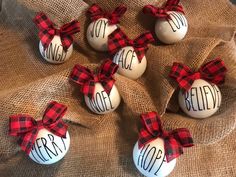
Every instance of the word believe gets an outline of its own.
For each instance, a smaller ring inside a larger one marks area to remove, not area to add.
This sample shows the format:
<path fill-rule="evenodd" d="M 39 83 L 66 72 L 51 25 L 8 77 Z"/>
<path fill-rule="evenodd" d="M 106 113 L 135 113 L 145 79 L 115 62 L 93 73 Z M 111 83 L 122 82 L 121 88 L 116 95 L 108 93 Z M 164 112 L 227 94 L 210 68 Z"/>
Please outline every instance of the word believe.
<path fill-rule="evenodd" d="M 184 26 L 185 27 L 187 27 L 187 23 L 186 18 L 180 13 L 172 12 L 169 14 L 171 18 L 168 18 L 167 21 L 171 27 L 172 31 L 175 32 L 179 29 Z"/>
<path fill-rule="evenodd" d="M 45 58 L 49 59 L 53 61 L 57 61 L 61 62 L 65 60 L 67 53 L 67 51 L 63 50 L 63 46 L 61 44 L 59 45 L 50 43 L 50 44 L 47 49 L 42 52 L 42 56 Z"/>
<path fill-rule="evenodd" d="M 161 167 L 163 163 L 164 161 L 165 163 L 164 155 L 163 151 L 154 146 L 150 147 L 150 144 L 149 144 L 145 146 L 144 146 L 140 152 L 138 159 L 137 166 L 141 167 L 144 170 L 150 172 L 153 170 L 155 170 L 154 176 L 155 174 L 156 176 Z M 157 166 L 158 163 L 159 167 L 157 169 L 153 169 L 153 167 L 157 168 Z"/>
<path fill-rule="evenodd" d="M 105 32 L 108 25 L 108 21 L 102 20 L 98 20 L 94 22 L 93 25 L 92 29 L 90 33 L 92 38 L 94 37 L 98 37 L 96 38 L 100 37 L 104 38 L 105 36 Z"/>
<path fill-rule="evenodd" d="M 195 87 L 191 87 L 191 89 L 187 92 L 183 94 L 184 96 L 185 104 L 188 111 L 192 110 L 195 111 L 201 111 L 213 109 L 220 107 L 220 92 L 216 86 L 214 85 L 205 85 L 203 86 Z M 209 102 L 210 98 L 213 101 Z"/>
<path fill-rule="evenodd" d="M 118 52 L 114 57 L 114 63 L 115 63 L 124 69 L 130 70 L 131 72 L 132 68 L 132 63 L 133 59 L 137 58 L 135 51 L 132 49 L 126 50 L 128 49 L 122 48 L 124 49 L 120 49 L 122 50 Z"/>
<path fill-rule="evenodd" d="M 96 92 L 94 95 L 94 98 L 93 99 L 89 99 L 89 103 L 91 108 L 96 112 L 105 112 L 115 108 L 113 106 L 111 100 L 108 94 L 107 94 L 104 90 L 100 92 Z"/>
<path fill-rule="evenodd" d="M 43 162 L 45 162 L 49 160 L 49 158 L 52 159 L 53 157 L 57 157 L 60 153 L 63 153 L 63 151 L 66 151 L 66 146 L 64 141 L 63 138 L 60 138 L 63 144 L 63 148 L 58 146 L 56 142 L 54 140 L 54 135 L 52 134 L 47 134 L 48 138 L 48 139 L 43 137 L 39 138 L 37 138 L 32 148 L 31 153 L 35 161 L 39 162 L 38 158 Z M 42 153 L 42 149 L 45 152 L 47 153 Z M 53 147 L 53 149 L 49 148 L 52 147 Z M 50 142 L 47 141 L 50 140 Z M 50 147 L 49 145 L 50 143 Z"/>

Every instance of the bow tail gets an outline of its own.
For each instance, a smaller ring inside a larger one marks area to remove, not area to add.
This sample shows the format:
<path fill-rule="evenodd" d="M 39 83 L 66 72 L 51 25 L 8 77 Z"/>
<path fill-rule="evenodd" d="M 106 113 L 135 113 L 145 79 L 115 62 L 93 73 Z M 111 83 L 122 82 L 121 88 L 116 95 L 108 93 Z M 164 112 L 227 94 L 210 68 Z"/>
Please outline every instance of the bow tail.
<path fill-rule="evenodd" d="M 143 7 L 143 13 L 146 14 L 150 14 L 151 16 L 158 17 L 158 8 L 154 7 L 156 6 L 151 5 L 147 5 Z"/>
<path fill-rule="evenodd" d="M 152 136 L 145 128 L 141 128 L 140 132 L 139 130 L 139 134 L 138 145 L 139 149 L 146 145 L 148 143 L 156 139 L 157 137 Z"/>
<path fill-rule="evenodd" d="M 45 51 L 47 49 L 54 37 L 54 34 L 50 34 L 53 30 L 49 32 L 48 30 L 44 30 L 39 32 L 39 37 Z"/>
<path fill-rule="evenodd" d="M 129 41 L 130 41 L 127 35 L 119 28 L 116 29 L 116 30 L 111 33 L 108 37 L 108 47 L 109 51 L 111 54 L 115 54 L 117 52 L 122 48 L 129 45 L 128 42 Z"/>
<path fill-rule="evenodd" d="M 81 91 L 82 93 L 87 96 L 91 99 L 95 98 L 94 97 L 95 89 L 95 82 L 92 80 L 87 82 L 82 86 Z"/>
<path fill-rule="evenodd" d="M 53 126 L 48 126 L 51 128 L 47 129 L 54 134 L 60 137 L 66 138 L 66 135 L 68 127 L 64 121 L 62 120 L 58 120 L 56 124 L 53 124 Z"/>
<path fill-rule="evenodd" d="M 18 140 L 18 143 L 23 151 L 25 151 L 28 155 L 31 152 L 32 148 L 37 137 L 38 130 L 39 129 L 35 128 L 30 132 L 29 132 L 22 134 Z"/>
<path fill-rule="evenodd" d="M 97 4 L 93 4 L 87 11 L 87 13 L 90 17 L 92 21 L 94 21 L 98 19 L 103 17 L 104 15 L 104 13 L 101 7 Z"/>
<path fill-rule="evenodd" d="M 183 150 L 181 145 L 179 144 L 177 140 L 176 140 L 172 137 L 168 137 L 170 138 L 165 138 L 164 141 L 165 154 L 166 156 L 167 162 L 169 162 L 178 157 L 182 154 L 183 154 Z"/>
<path fill-rule="evenodd" d="M 144 57 L 146 52 L 148 49 L 147 47 L 138 47 L 140 48 L 135 48 L 135 52 L 140 63 L 142 61 L 143 57 Z"/>

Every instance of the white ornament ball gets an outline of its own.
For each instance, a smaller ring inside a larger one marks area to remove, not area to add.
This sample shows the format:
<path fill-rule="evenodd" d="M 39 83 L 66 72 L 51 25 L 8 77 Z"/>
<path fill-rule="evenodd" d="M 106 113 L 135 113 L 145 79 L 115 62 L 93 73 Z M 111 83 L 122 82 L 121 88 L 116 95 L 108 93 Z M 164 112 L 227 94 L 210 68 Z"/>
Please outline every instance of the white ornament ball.
<path fill-rule="evenodd" d="M 195 118 L 205 118 L 209 117 L 215 113 L 219 108 L 221 104 L 221 100 L 222 98 L 221 93 L 219 89 L 215 84 L 211 84 L 204 80 L 200 79 L 194 81 L 190 89 L 190 90 L 185 93 L 184 94 L 181 90 L 179 93 L 178 100 L 179 100 L 179 104 L 182 110 L 188 115 Z"/>
<path fill-rule="evenodd" d="M 92 112 L 99 114 L 104 114 L 109 113 L 115 110 L 119 105 L 121 100 L 120 95 L 116 86 L 114 84 L 111 90 L 109 96 L 106 92 L 101 84 L 102 83 L 95 83 L 95 88 L 94 97 L 95 98 L 91 99 L 87 96 L 86 95 L 84 96 L 86 104 Z"/>
<path fill-rule="evenodd" d="M 133 151 L 133 160 L 137 169 L 145 176 L 148 177 L 164 177 L 169 175 L 173 170 L 176 164 L 176 159 L 174 159 L 168 163 L 167 164 L 165 153 L 164 144 L 164 140 L 160 138 L 157 138 L 139 149 L 138 146 L 138 141 L 135 145 Z"/>
<path fill-rule="evenodd" d="M 135 80 L 142 76 L 142 75 L 145 71 L 147 66 L 147 61 L 145 56 L 142 58 L 141 63 L 138 59 L 137 55 L 132 46 L 126 46 L 118 51 L 115 55 L 113 59 L 113 62 L 117 64 L 119 67 L 117 72 L 122 75 L 128 78 Z"/>
<path fill-rule="evenodd" d="M 53 39 L 49 45 L 46 49 L 45 51 L 44 48 L 40 40 L 39 45 L 39 49 L 42 56 L 45 60 L 51 63 L 55 64 L 59 64 L 65 62 L 71 56 L 73 49 L 73 43 L 67 50 L 67 51 L 64 50 L 62 44 L 60 36 L 56 35 L 55 35 Z"/>
<path fill-rule="evenodd" d="M 70 137 L 68 132 L 67 130 L 66 137 L 67 138 L 63 138 L 56 135 L 44 128 L 44 129 L 39 130 L 36 140 L 29 155 L 30 158 L 37 163 L 47 165 L 55 163 L 62 159 L 66 154 L 69 148 L 70 144 Z"/>
<path fill-rule="evenodd" d="M 108 51 L 108 37 L 111 33 L 117 29 L 117 25 L 109 25 L 108 23 L 108 19 L 104 18 L 101 18 L 93 22 L 88 26 L 87 33 L 87 38 L 88 42 L 92 48 L 93 48 L 98 51 Z"/>
<path fill-rule="evenodd" d="M 164 43 L 168 44 L 172 44 L 177 42 L 183 39 L 185 36 L 187 32 L 188 28 L 188 24 L 187 20 L 183 14 L 178 12 L 172 11 L 168 12 L 166 12 L 170 15 L 170 19 L 165 19 L 165 18 L 157 20 L 155 26 L 155 32 L 158 39 Z"/>

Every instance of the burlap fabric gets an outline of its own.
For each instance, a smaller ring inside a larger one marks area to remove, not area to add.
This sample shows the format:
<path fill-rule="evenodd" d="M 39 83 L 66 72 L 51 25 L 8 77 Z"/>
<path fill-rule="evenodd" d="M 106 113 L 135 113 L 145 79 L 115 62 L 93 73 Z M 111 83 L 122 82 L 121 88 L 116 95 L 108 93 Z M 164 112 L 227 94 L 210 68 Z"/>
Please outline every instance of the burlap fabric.
<path fill-rule="evenodd" d="M 189 30 L 186 38 L 178 44 L 170 45 L 151 45 L 147 54 L 148 68 L 142 78 L 136 81 L 132 81 L 116 74 L 117 85 L 123 100 L 117 111 L 110 114 L 101 116 L 93 114 L 87 108 L 77 86 L 68 81 L 68 75 L 74 64 L 79 63 L 94 69 L 104 59 L 109 56 L 105 53 L 95 52 L 88 44 L 85 38 L 85 34 L 89 21 L 85 14 L 87 7 L 95 2 L 107 9 L 112 9 L 121 3 L 127 4 L 128 10 L 121 20 L 121 28 L 132 38 L 145 31 L 153 29 L 155 20 L 147 17 L 141 13 L 142 7 L 147 4 L 161 5 L 164 1 L 151 1 L 145 0 L 133 1 L 129 0 L 119 1 L 101 1 L 45 0 L 41 1 L 29 0 L 20 1 L 12 0 L 3 0 L 0 17 L 0 91 L 0 113 L 1 117 L 0 126 L 0 176 L 74 176 L 140 176 L 133 164 L 132 157 L 132 150 L 138 136 L 137 127 L 139 120 L 139 114 L 148 111 L 157 111 L 161 114 L 165 129 L 171 129 L 179 127 L 186 127 L 191 131 L 196 145 L 192 148 L 186 149 L 184 154 L 178 159 L 176 168 L 170 176 L 236 176 L 235 153 L 236 144 L 235 140 L 236 112 L 236 47 L 235 42 L 236 18 L 236 7 L 226 0 L 220 0 L 182 1 L 189 24 Z M 34 163 L 22 152 L 16 142 L 16 138 L 8 137 L 8 115 L 16 113 L 29 113 L 36 118 L 40 118 L 47 104 L 50 100 L 55 100 L 65 104 L 70 108 L 64 118 L 68 121 L 71 138 L 71 146 L 69 152 L 62 161 L 51 166 L 41 166 Z M 181 61 L 195 68 L 218 56 L 225 61 L 228 70 L 226 83 L 220 87 L 223 95 L 222 105 L 219 112 L 210 118 L 199 120 L 189 118 L 178 109 L 176 95 L 178 86 L 167 76 L 173 61 Z M 81 32 L 76 35 L 73 55 L 66 63 L 59 65 L 51 65 L 42 60 L 38 50 L 38 43 L 37 30 L 32 21 L 36 11 L 44 11 L 58 26 L 77 18 L 81 24 Z"/>

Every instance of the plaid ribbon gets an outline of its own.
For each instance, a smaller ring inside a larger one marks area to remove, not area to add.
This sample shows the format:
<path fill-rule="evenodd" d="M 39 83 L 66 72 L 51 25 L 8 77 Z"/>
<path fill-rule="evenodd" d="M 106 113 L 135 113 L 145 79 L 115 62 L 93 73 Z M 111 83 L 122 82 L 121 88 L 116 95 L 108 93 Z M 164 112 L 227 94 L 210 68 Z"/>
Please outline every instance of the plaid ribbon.
<path fill-rule="evenodd" d="M 134 49 L 137 55 L 139 61 L 141 62 L 141 61 L 145 54 L 148 49 L 148 48 L 147 44 L 154 41 L 154 38 L 151 32 L 148 31 L 148 32 L 142 34 L 135 39 L 133 40 L 129 39 L 127 35 L 119 28 L 118 28 L 108 36 L 108 48 L 110 53 L 113 54 L 117 53 L 121 48 L 128 46 L 132 46 Z"/>
<path fill-rule="evenodd" d="M 93 4 L 88 10 L 87 12 L 90 17 L 92 21 L 95 21 L 99 19 L 100 18 L 107 18 L 108 20 L 109 25 L 116 24 L 120 23 L 119 22 L 119 20 L 123 15 L 126 11 L 127 10 L 126 6 L 122 5 L 119 6 L 115 8 L 115 10 L 110 13 L 103 11 L 103 10 L 99 5 L 95 4 Z"/>
<path fill-rule="evenodd" d="M 78 21 L 75 21 L 75 20 L 60 27 L 60 29 L 58 29 L 54 28 L 54 25 L 52 21 L 43 13 L 40 13 L 36 15 L 36 16 L 33 20 L 36 25 L 38 26 L 39 30 L 39 36 L 45 51 L 49 45 L 53 39 L 53 38 L 55 35 L 59 35 L 61 39 L 62 45 L 64 50 L 66 51 L 70 46 L 73 42 L 73 37 L 72 35 L 80 31 L 80 25 Z"/>
<path fill-rule="evenodd" d="M 176 158 L 182 154 L 183 154 L 183 147 L 189 147 L 193 146 L 193 140 L 190 133 L 188 129 L 184 128 L 175 129 L 175 130 L 167 132 L 168 131 L 163 130 L 161 123 L 161 121 L 159 115 L 155 112 L 148 112 L 150 113 L 143 114 L 141 115 L 142 127 L 139 133 L 139 137 L 138 144 L 139 148 L 141 148 L 146 144 L 158 138 L 163 138 L 164 142 L 165 153 L 167 161 L 168 162 Z"/>
<path fill-rule="evenodd" d="M 171 11 L 175 11 L 180 12 L 184 14 L 184 12 L 183 8 L 179 3 L 180 0 L 167 0 L 166 5 L 165 3 L 164 7 L 159 8 L 152 5 L 147 5 L 143 7 L 143 13 L 152 15 L 153 16 L 157 18 L 170 18 L 169 14 L 166 12 Z"/>
<path fill-rule="evenodd" d="M 9 135 L 14 136 L 19 136 L 18 143 L 21 147 L 22 150 L 29 154 L 32 148 L 37 137 L 37 135 L 40 129 L 45 128 L 54 134 L 61 137 L 66 138 L 67 126 L 63 121 L 62 118 L 64 115 L 67 109 L 67 107 L 54 101 L 49 104 L 44 113 L 42 120 L 40 120 L 36 121 L 34 118 L 29 115 L 21 114 L 13 115 L 9 117 Z"/>
<path fill-rule="evenodd" d="M 195 80 L 199 79 L 203 79 L 209 82 L 219 85 L 219 84 L 223 84 L 225 80 L 225 75 L 227 71 L 227 70 L 224 63 L 220 58 L 217 58 L 201 66 L 199 70 L 196 72 L 191 71 L 191 69 L 187 66 L 181 63 L 174 62 L 171 70 L 168 76 L 176 80 L 181 90 L 185 92 L 189 90 L 191 87 L 194 81 Z"/>
<path fill-rule="evenodd" d="M 100 82 L 104 88 L 104 89 L 108 95 L 109 95 L 112 88 L 114 84 L 115 80 L 112 78 L 113 76 L 116 72 L 118 68 L 118 66 L 109 59 L 107 59 L 101 66 L 99 69 L 98 74 L 94 74 L 92 71 L 85 67 L 79 64 L 75 65 L 70 75 L 70 79 L 76 83 L 82 86 L 81 91 L 84 95 L 86 95 L 91 99 L 93 99 L 93 97 L 95 89 L 95 83 Z"/>

